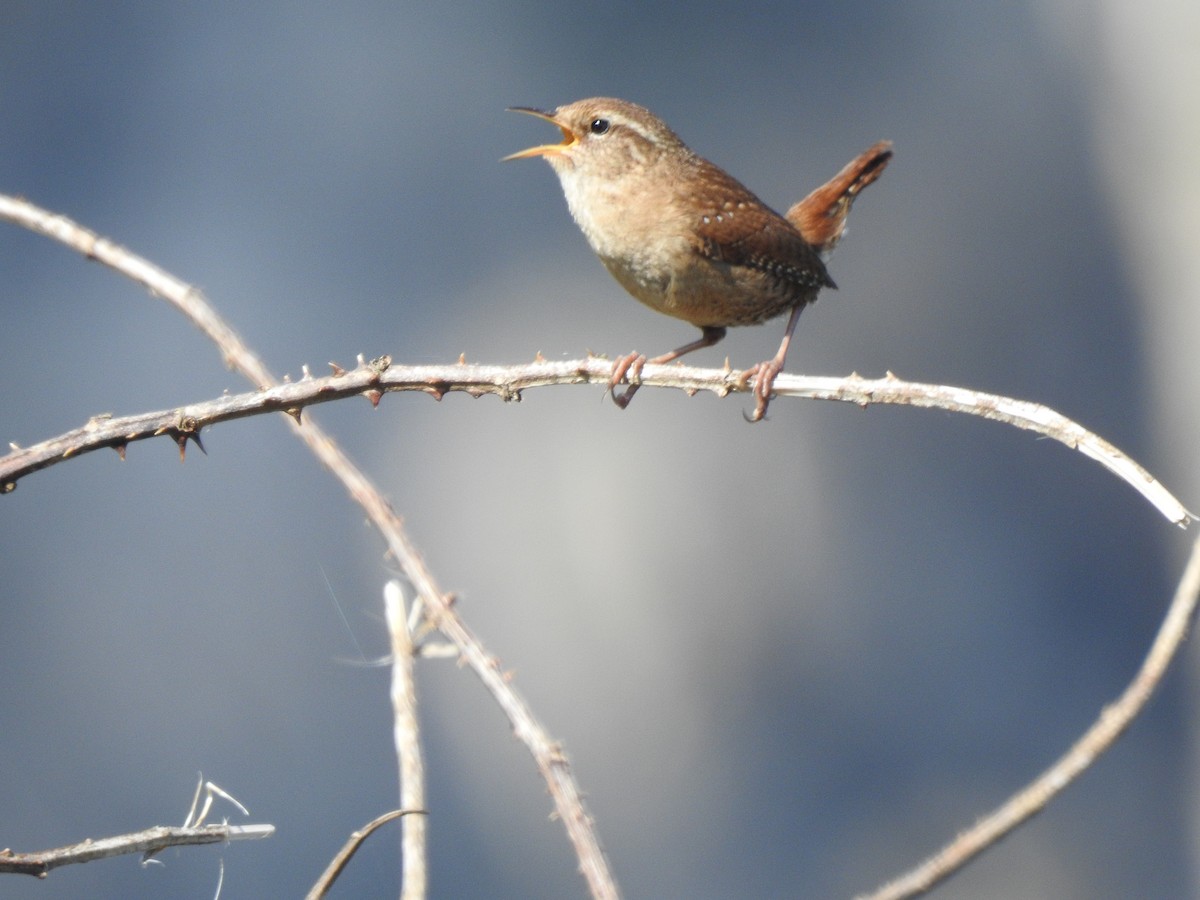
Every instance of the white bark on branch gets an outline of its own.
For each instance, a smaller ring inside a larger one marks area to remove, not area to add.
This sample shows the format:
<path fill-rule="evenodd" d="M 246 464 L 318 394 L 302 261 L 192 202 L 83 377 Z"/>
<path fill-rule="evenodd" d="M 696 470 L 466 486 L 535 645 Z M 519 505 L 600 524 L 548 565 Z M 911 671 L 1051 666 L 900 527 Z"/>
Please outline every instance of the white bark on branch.
<path fill-rule="evenodd" d="M 540 360 L 521 365 L 503 366 L 460 363 L 429 366 L 399 366 L 382 357 L 322 378 L 310 377 L 257 392 L 221 398 L 176 409 L 120 418 L 95 418 L 81 428 L 34 446 L 15 449 L 0 460 L 0 494 L 14 489 L 18 478 L 76 455 L 107 446 L 123 453 L 127 443 L 167 434 L 184 447 L 188 439 L 198 441 L 201 427 L 265 412 L 288 412 L 298 418 L 303 407 L 363 394 L 375 404 L 386 391 L 420 391 L 439 399 L 449 392 L 464 392 L 476 397 L 493 393 L 508 401 L 519 400 L 523 391 L 545 386 L 584 383 L 608 384 L 611 363 L 599 358 L 554 362 Z M 1171 522 L 1184 528 L 1195 517 L 1149 472 L 1109 442 L 1047 406 L 960 387 L 906 382 L 890 374 L 882 379 L 865 379 L 855 374 L 844 377 L 809 376 L 781 374 L 775 384 L 776 395 L 847 402 L 863 407 L 873 404 L 910 405 L 978 416 L 1050 437 L 1096 461 L 1136 490 Z M 747 390 L 736 371 L 670 366 L 646 366 L 639 381 L 645 386 L 675 388 L 689 392 L 708 391 L 721 395 Z"/>

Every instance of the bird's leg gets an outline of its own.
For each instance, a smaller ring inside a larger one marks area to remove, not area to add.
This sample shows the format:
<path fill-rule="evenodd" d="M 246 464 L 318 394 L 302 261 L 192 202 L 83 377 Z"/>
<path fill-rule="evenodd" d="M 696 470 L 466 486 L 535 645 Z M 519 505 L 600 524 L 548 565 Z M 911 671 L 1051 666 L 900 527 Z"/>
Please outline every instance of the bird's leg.
<path fill-rule="evenodd" d="M 775 356 L 771 359 L 757 364 L 745 370 L 738 380 L 743 386 L 754 377 L 754 394 L 756 398 L 756 406 L 752 415 L 748 417 L 748 421 L 755 422 L 761 421 L 765 415 L 776 377 L 782 371 L 790 345 L 802 308 L 798 305 L 791 312 L 782 342 Z"/>
<path fill-rule="evenodd" d="M 693 351 L 714 345 L 726 335 L 725 327 L 703 326 L 701 337 L 672 351 L 648 360 L 645 355 L 634 352 L 617 358 L 613 364 L 609 387 L 613 392 L 613 400 L 622 410 L 626 407 L 640 386 L 639 381 L 644 364 L 658 365 L 665 364 Z M 631 382 L 625 391 L 618 395 L 614 388 L 628 377 Z"/>

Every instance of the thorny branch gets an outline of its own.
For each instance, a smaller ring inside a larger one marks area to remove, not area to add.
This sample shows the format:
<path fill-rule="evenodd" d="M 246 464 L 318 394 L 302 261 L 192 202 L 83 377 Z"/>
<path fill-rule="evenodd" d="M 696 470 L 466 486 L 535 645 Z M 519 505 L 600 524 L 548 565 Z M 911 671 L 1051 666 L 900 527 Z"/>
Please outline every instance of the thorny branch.
<path fill-rule="evenodd" d="M 189 439 L 199 442 L 199 431 L 205 426 L 265 412 L 289 412 L 299 420 L 303 407 L 362 394 L 377 405 L 383 392 L 418 391 L 440 398 L 453 391 L 477 396 L 493 393 L 507 400 L 518 400 L 524 390 L 552 385 L 608 382 L 611 363 L 597 358 L 555 362 L 540 360 L 522 365 L 504 366 L 471 365 L 397 366 L 386 356 L 367 362 L 360 359 L 357 368 L 316 379 L 306 373 L 303 380 L 252 393 L 221 398 L 173 410 L 128 417 L 93 419 L 81 428 L 29 448 L 16 448 L 0 460 L 0 494 L 12 490 L 19 478 L 70 457 L 107 446 L 123 454 L 126 444 L 165 434 L 184 447 Z M 959 387 L 905 382 L 890 374 L 882 379 L 865 379 L 855 374 L 842 378 L 782 374 L 774 384 L 778 395 L 848 402 L 864 407 L 873 404 L 910 405 L 975 415 L 1050 437 L 1100 463 L 1138 491 L 1172 523 L 1185 527 L 1194 517 L 1155 477 L 1112 444 L 1047 406 Z M 646 366 L 640 380 L 643 385 L 675 388 L 694 393 L 705 389 L 721 396 L 744 389 L 736 371 L 675 366 Z"/>

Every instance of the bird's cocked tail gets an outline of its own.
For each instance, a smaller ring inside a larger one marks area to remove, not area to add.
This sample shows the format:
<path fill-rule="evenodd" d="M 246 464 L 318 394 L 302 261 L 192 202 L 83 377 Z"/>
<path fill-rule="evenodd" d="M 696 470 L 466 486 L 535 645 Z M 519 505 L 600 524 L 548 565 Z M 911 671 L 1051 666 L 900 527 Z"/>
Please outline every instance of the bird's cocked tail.
<path fill-rule="evenodd" d="M 847 165 L 832 179 L 791 207 L 786 214 L 787 219 L 805 239 L 823 254 L 827 254 L 834 248 L 845 232 L 847 218 L 854 200 L 861 191 L 880 176 L 893 155 L 891 141 L 880 141 L 862 153 Z"/>

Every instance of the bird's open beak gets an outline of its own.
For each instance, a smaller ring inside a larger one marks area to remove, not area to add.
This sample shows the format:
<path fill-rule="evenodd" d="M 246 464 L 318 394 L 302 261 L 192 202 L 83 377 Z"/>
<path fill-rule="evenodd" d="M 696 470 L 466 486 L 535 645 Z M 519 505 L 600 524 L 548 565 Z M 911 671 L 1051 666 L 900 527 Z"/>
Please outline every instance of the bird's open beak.
<path fill-rule="evenodd" d="M 531 108 L 523 107 L 512 107 L 507 110 L 531 115 L 553 124 L 561 130 L 564 138 L 562 143 L 538 145 L 503 157 L 502 162 L 517 159 L 559 154 L 575 146 L 580 141 L 580 136 L 554 118 L 552 114 Z"/>

